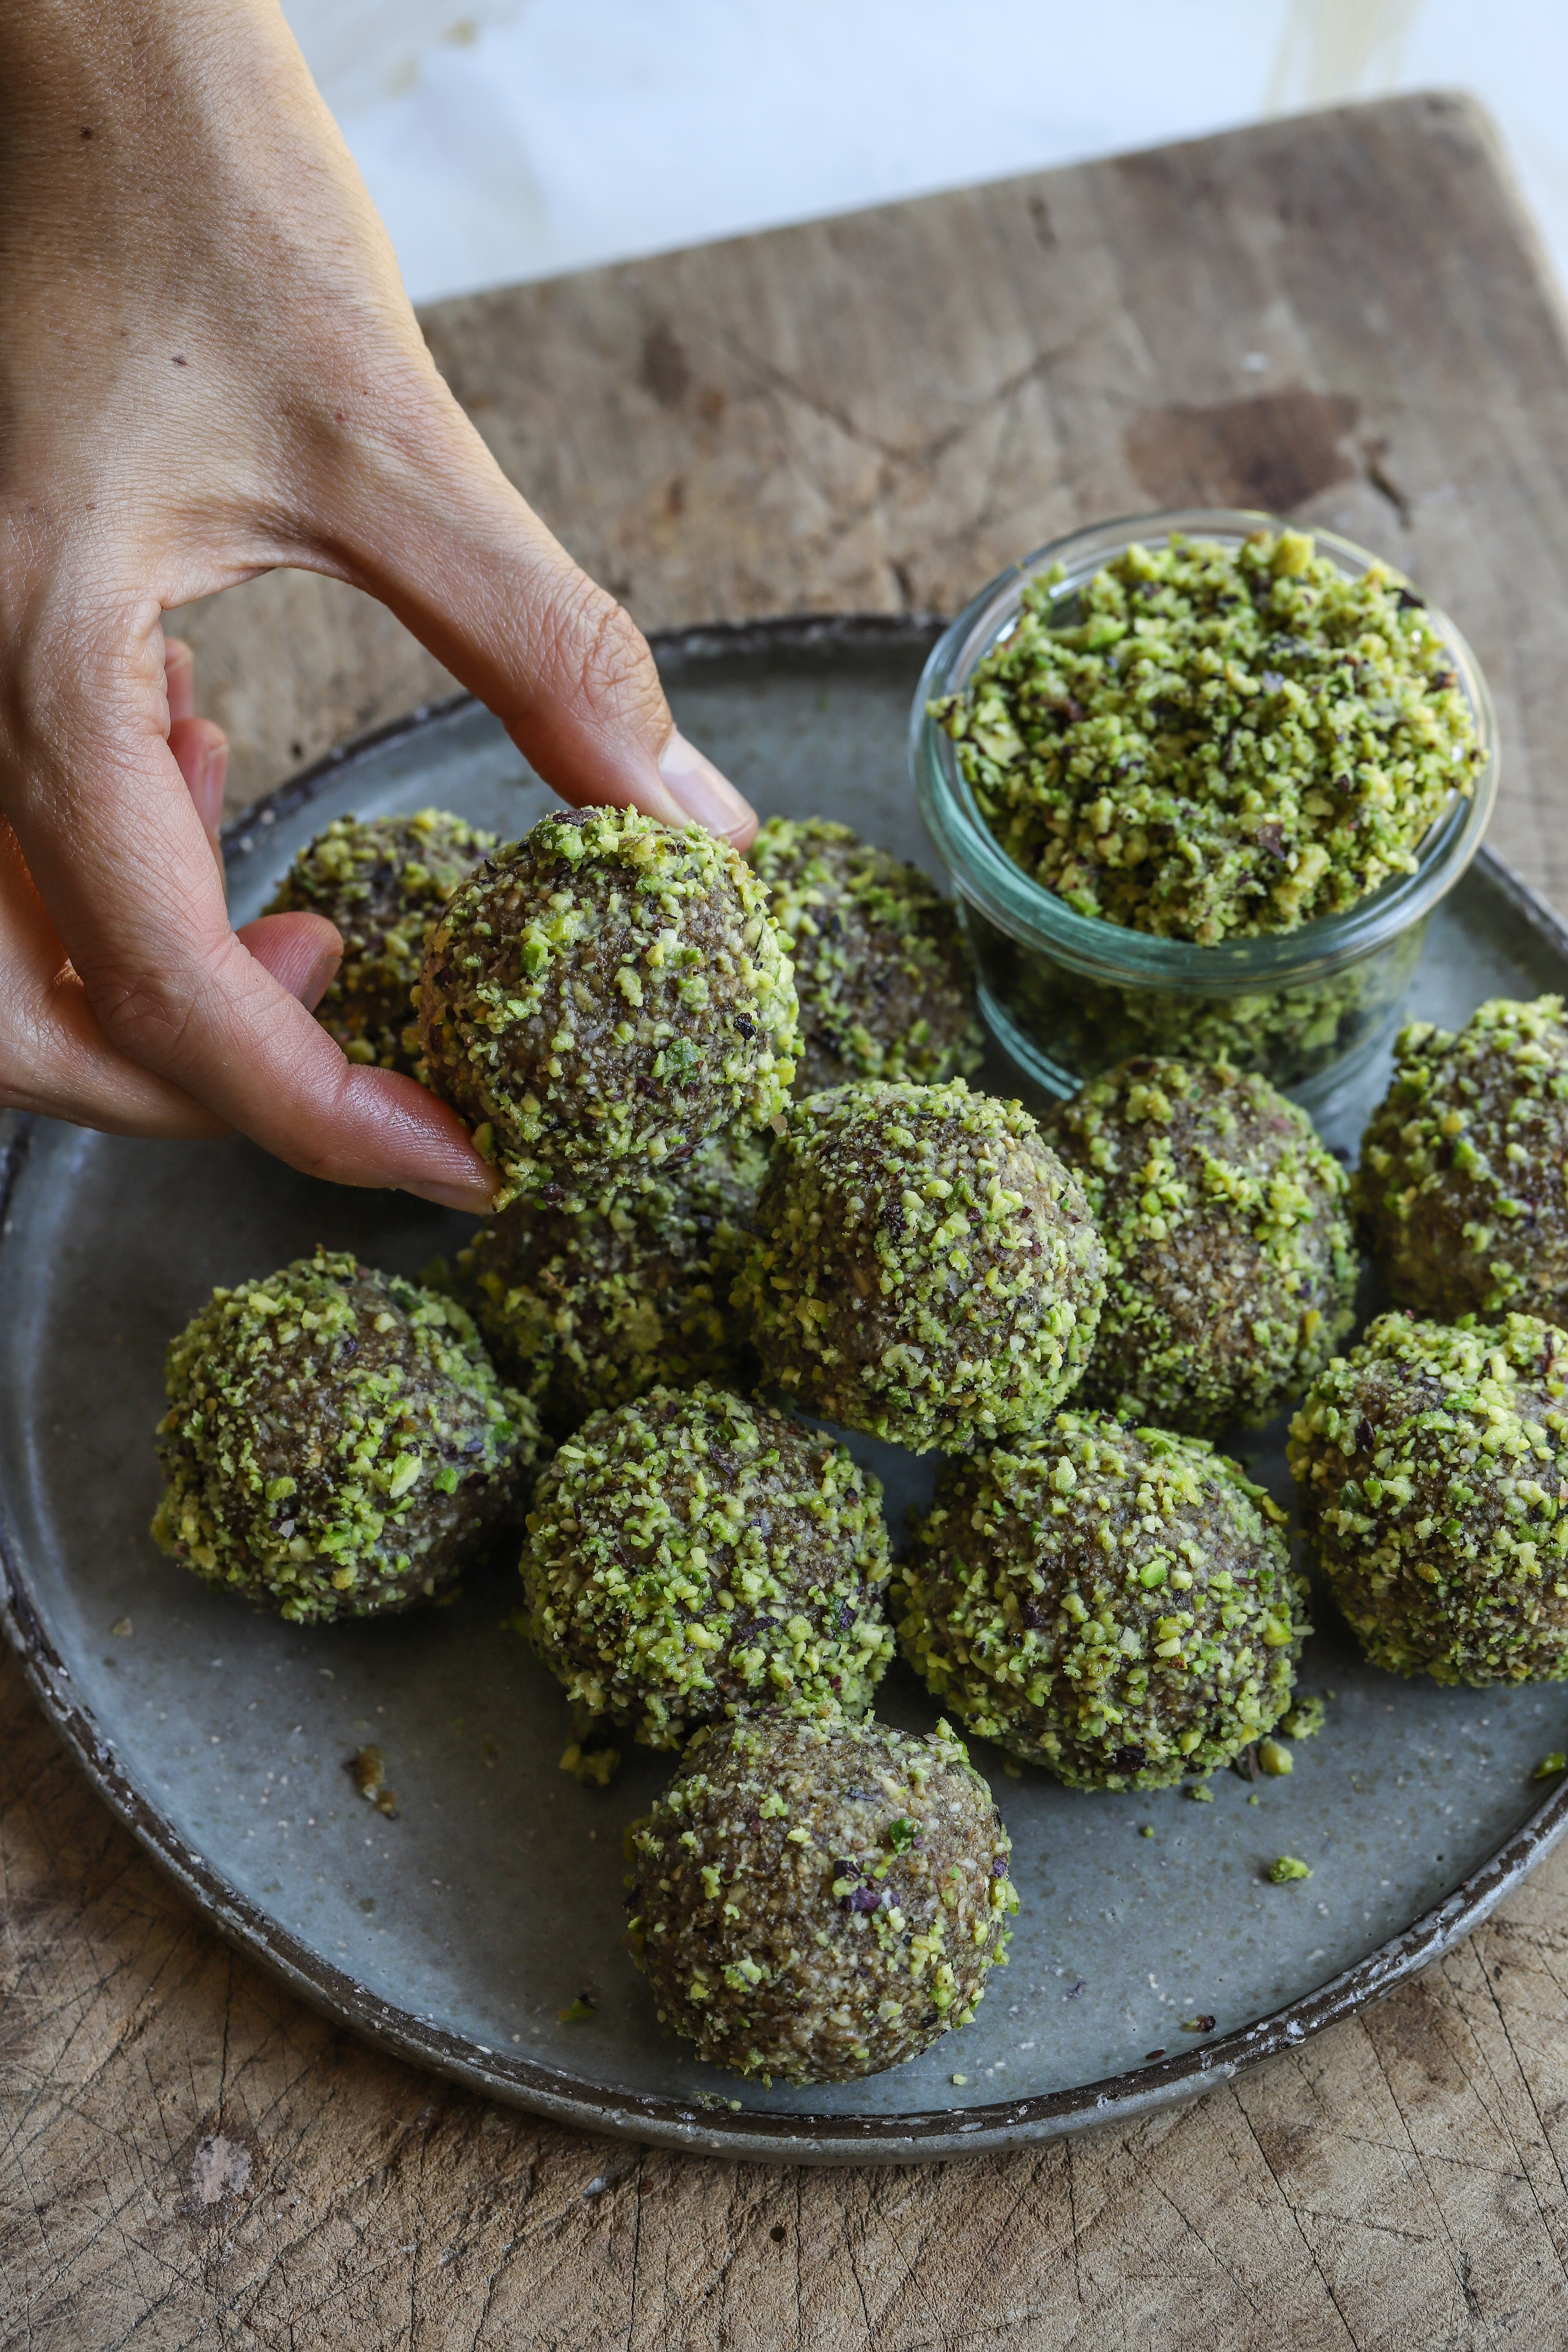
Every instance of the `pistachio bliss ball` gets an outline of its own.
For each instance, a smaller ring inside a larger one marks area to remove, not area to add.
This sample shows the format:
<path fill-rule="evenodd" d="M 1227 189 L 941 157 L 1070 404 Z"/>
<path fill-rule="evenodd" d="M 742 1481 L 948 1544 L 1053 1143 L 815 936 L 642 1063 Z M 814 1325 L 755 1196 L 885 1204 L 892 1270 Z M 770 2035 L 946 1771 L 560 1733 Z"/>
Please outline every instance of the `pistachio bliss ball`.
<path fill-rule="evenodd" d="M 765 1158 L 752 1136 L 731 1131 L 704 1145 L 678 1166 L 637 1167 L 620 1182 L 606 1184 L 582 1211 L 520 1200 L 479 1234 L 458 1262 L 479 1325 L 502 1372 L 535 1399 L 552 1429 L 564 1433 L 598 1408 L 613 1408 L 657 1385 L 681 1386 L 703 1380 L 737 1387 L 750 1386 L 751 1350 L 729 1294 L 747 1246 Z"/>
<path fill-rule="evenodd" d="M 1080 1399 L 1134 1419 L 1211 1437 L 1233 1423 L 1261 1423 L 1305 1388 L 1351 1328 L 1357 1261 L 1344 1202 L 1348 1178 L 1320 1140 L 1308 1117 L 1260 1076 L 1172 1060 L 1134 1059 L 1089 1084 L 1045 1121 L 1046 1137 L 1079 1179 L 1109 1256 L 1108 1293 Z"/>
<path fill-rule="evenodd" d="M 495 836 L 433 807 L 408 816 L 363 821 L 350 817 L 335 819 L 300 854 L 265 912 L 304 911 L 324 915 L 343 939 L 343 961 L 316 1008 L 316 1018 L 340 1044 L 350 1061 L 414 1073 L 420 1058 L 412 999 L 431 935 L 451 896 L 495 845 Z"/>
<path fill-rule="evenodd" d="M 968 950 L 955 908 L 917 867 L 858 837 L 848 827 L 827 820 L 773 818 L 761 828 L 750 855 L 792 957 L 801 1011 L 802 1053 L 794 1087 L 798 1097 L 866 1078 L 932 1083 L 977 1069 L 984 1051 Z"/>
<path fill-rule="evenodd" d="M 1510 1309 L 1568 1323 L 1568 1031 L 1560 997 L 1543 996 L 1529 1003 L 1497 998 L 1482 1004 L 1457 1034 L 1421 1022 L 1406 1025 L 1396 1041 L 1394 1079 L 1363 1139 L 1353 1196 L 1373 1255 L 1397 1303 L 1447 1322 L 1471 1311 L 1489 1318 Z"/>
<path fill-rule="evenodd" d="M 688 1394 L 658 1388 L 614 1412 L 595 1413 L 561 1447 L 538 1483 L 521 1563 L 532 1641 L 572 1699 L 580 1724 L 606 1716 L 654 1748 L 679 1747 L 694 1725 L 784 1703 L 863 1716 L 893 1652 L 883 1601 L 890 1569 L 879 1486 L 837 1444 L 766 1408 L 700 1384 Z"/>
<path fill-rule="evenodd" d="M 735 1295 L 749 1314 L 765 1375 L 824 1417 L 915 1448 L 961 1448 L 1037 1423 L 1071 1390 L 1088 1360 L 1104 1294 L 1105 1255 L 1080 1188 L 1019 1105 L 973 1093 L 958 1078 L 944 1086 L 869 1085 L 820 1094 L 793 1107 L 758 1201 L 757 1235 Z"/>
<path fill-rule="evenodd" d="M 629 1833 L 630 1954 L 650 1981 L 662 2021 L 692 2042 L 700 2056 L 741 2074 L 804 2085 L 856 2079 L 904 2062 L 973 2015 L 991 1968 L 1003 1961 L 1017 1898 L 1006 1874 L 1011 1845 L 988 1790 L 945 1723 L 927 1738 L 910 1737 L 876 1723 L 818 1722 L 778 1713 L 696 1735 L 674 1782 Z"/>
<path fill-rule="evenodd" d="M 218 1290 L 170 1346 L 167 1361 L 168 1412 L 158 1427 L 158 1451 L 166 1487 L 152 1528 L 162 1548 L 205 1580 L 301 1623 L 386 1612 L 431 1597 L 518 1516 L 539 1433 L 532 1406 L 497 1380 L 468 1315 L 450 1299 L 357 1264 L 351 1255 L 319 1252 L 263 1280 Z"/>
<path fill-rule="evenodd" d="M 668 828 L 633 810 L 595 809 L 552 814 L 521 842 L 500 852 L 456 896 L 433 937 L 419 986 L 419 1024 L 429 1084 L 473 1127 L 476 1145 L 503 1175 L 498 1206 L 519 1195 L 564 1198 L 574 1207 L 612 1177 L 679 1160 L 731 1121 L 760 1129 L 779 1115 L 795 1072 L 796 1003 L 790 965 L 760 881 L 731 846 L 695 824 Z"/>
<path fill-rule="evenodd" d="M 1291 1425 L 1289 1452 L 1305 1528 L 1338 1603 L 1373 1664 L 1403 1675 L 1426 1671 L 1440 1683 L 1482 1685 L 1568 1676 L 1568 1332 L 1532 1318 L 1510 1314 L 1494 1328 L 1468 1318 L 1449 1328 L 1392 1312 L 1370 1325 L 1363 1343 L 1322 1372 Z"/>
<path fill-rule="evenodd" d="M 1307 1624 L 1307 1585 L 1290 1569 L 1280 1509 L 1237 1467 L 1200 1441 L 1068 1411 L 1042 1431 L 943 1468 L 900 1586 L 900 1648 L 940 1703 L 974 1733 L 1082 1788 L 1153 1788 L 1214 1771 L 1274 1725 L 1287 1709 Z"/>

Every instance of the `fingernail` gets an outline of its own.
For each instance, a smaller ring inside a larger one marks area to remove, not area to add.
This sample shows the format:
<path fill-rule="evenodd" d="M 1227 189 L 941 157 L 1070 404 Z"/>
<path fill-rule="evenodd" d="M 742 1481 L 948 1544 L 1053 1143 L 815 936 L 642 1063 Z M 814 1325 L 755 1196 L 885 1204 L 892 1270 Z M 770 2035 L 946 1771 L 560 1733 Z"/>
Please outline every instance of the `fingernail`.
<path fill-rule="evenodd" d="M 493 1183 L 488 1192 L 479 1181 L 471 1185 L 448 1187 L 437 1184 L 409 1184 L 399 1188 L 414 1196 L 443 1207 L 478 1216 L 490 1214 L 493 1199 Z"/>
<path fill-rule="evenodd" d="M 666 788 L 688 817 L 719 836 L 729 837 L 748 834 L 756 823 L 754 811 L 716 767 L 677 730 L 672 732 L 658 760 L 659 775 Z"/>
<path fill-rule="evenodd" d="M 299 1000 L 308 1011 L 313 1013 L 337 972 L 342 960 L 341 948 L 338 952 L 323 951 L 307 973 L 298 990 Z"/>
<path fill-rule="evenodd" d="M 213 745 L 200 764 L 198 789 L 198 809 L 208 830 L 216 829 L 221 816 L 229 752 L 226 742 Z"/>

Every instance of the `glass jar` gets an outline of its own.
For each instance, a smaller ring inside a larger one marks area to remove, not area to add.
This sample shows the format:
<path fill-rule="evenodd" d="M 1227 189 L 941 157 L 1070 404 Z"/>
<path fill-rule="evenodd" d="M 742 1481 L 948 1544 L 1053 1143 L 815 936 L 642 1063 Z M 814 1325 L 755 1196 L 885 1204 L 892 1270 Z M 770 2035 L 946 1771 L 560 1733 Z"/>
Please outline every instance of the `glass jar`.
<path fill-rule="evenodd" d="M 986 586 L 944 632 L 928 660 L 915 697 L 909 740 L 913 783 L 924 823 L 963 906 L 985 1021 L 1018 1069 L 1050 1095 L 1068 1096 L 1093 1074 L 1138 1053 L 1231 1060 L 1317 1106 L 1365 1066 L 1396 1024 L 1413 981 L 1429 912 L 1462 876 L 1479 846 L 1497 793 L 1499 766 L 1493 707 L 1483 677 L 1458 628 L 1435 609 L 1427 616 L 1447 645 L 1483 752 L 1468 798 L 1457 795 L 1422 843 L 1415 871 L 1390 879 L 1351 908 L 1280 933 L 1230 939 L 1212 947 L 1150 933 L 1078 913 L 1010 859 L 984 822 L 948 734 L 930 715 L 931 701 L 963 689 L 981 660 L 1015 626 L 1026 584 L 1059 565 L 1050 602 L 1067 621 L 1076 594 L 1097 571 L 1132 544 L 1159 545 L 1173 532 L 1235 547 L 1257 530 L 1297 528 L 1258 512 L 1192 509 L 1127 518 L 1086 530 L 1043 548 Z M 1360 577 L 1375 559 L 1334 533 L 1312 530 L 1317 551 L 1348 576 Z"/>

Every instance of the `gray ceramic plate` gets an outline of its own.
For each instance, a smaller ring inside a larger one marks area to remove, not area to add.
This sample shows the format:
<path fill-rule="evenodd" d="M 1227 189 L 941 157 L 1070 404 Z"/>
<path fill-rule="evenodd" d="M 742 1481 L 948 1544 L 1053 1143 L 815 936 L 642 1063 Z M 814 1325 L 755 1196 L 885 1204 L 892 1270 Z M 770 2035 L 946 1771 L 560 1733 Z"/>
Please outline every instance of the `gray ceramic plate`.
<path fill-rule="evenodd" d="M 163 1560 L 149 1538 L 163 1344 L 215 1285 L 268 1271 L 321 1241 L 411 1273 L 461 1239 L 462 1222 L 406 1200 L 345 1193 L 302 1180 L 246 1146 L 152 1147 L 39 1123 L 11 1136 L 0 1259 L 0 1491 L 9 1626 L 40 1698 L 109 1802 L 222 1930 L 318 2005 L 394 2051 L 563 2120 L 687 2147 L 794 2160 L 909 2160 L 1004 2147 L 1194 2091 L 1353 2007 L 1462 1935 L 1546 1850 L 1568 1819 L 1568 1791 L 1543 1796 L 1533 1768 L 1564 1739 L 1568 1700 L 1553 1686 L 1480 1693 L 1397 1683 L 1363 1666 L 1325 1602 L 1302 1687 L 1333 1694 L 1323 1734 L 1296 1746 L 1294 1777 L 1256 1788 L 1221 1772 L 1206 1806 L 1179 1794 L 1084 1796 L 981 1752 L 1011 1832 L 1022 1905 L 1012 1955 L 974 2021 L 910 2065 L 858 2085 L 805 2094 L 743 2084 L 696 2063 L 658 2027 L 648 1992 L 622 1953 L 622 1823 L 645 1810 L 668 1766 L 634 1753 L 609 1792 L 582 1790 L 557 1768 L 568 1728 L 561 1694 L 504 1624 L 520 1600 L 510 1561 L 471 1577 L 454 1606 L 382 1622 L 310 1633 L 257 1616 Z M 679 719 L 764 810 L 844 816 L 872 838 L 929 864 L 903 772 L 904 719 L 930 634 L 906 625 L 822 623 L 682 636 L 659 647 Z M 251 814 L 228 844 L 237 917 L 256 913 L 296 850 L 331 815 L 445 804 L 515 836 L 548 803 L 492 719 L 468 703 L 426 714 L 339 757 Z M 1484 857 L 1433 924 L 1415 999 L 1419 1012 L 1454 1023 L 1487 994 L 1568 988 L 1568 940 L 1551 914 Z M 893 1528 L 929 1486 L 930 1465 L 855 1441 L 885 1477 Z M 357 1796 L 344 1764 L 367 1741 L 383 1748 L 400 1813 L 387 1821 Z M 1330 1141 L 1352 1150 L 1387 1062 L 1327 1117 Z M 934 1719 L 924 1695 L 895 1667 L 883 1711 L 911 1728 Z M 1240 1446 L 1288 1501 L 1279 1428 Z M 1277 1888 L 1262 1874 L 1282 1851 L 1311 1864 L 1310 1880 Z M 563 2021 L 582 1994 L 595 2005 L 585 2021 Z"/>

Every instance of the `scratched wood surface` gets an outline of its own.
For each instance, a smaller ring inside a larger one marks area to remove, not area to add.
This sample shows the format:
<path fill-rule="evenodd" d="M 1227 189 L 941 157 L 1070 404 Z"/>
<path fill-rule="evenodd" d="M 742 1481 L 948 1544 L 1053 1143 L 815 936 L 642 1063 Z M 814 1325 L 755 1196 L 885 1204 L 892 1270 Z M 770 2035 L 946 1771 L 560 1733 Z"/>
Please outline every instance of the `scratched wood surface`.
<path fill-rule="evenodd" d="M 77 1778 L 6 1657 L 0 1682 L 0 2344 L 98 2352 L 110 2347 L 632 2347 L 977 2352 L 983 2347 L 1479 2347 L 1568 2343 L 1568 1852 L 1445 1963 L 1298 2052 L 1140 2127 L 945 2169 L 780 2172 L 645 2152 L 545 2127 L 369 2053 L 273 1987 L 189 1913 Z M 1531 879 L 1568 905 L 1568 829 L 1560 755 L 1568 727 L 1568 341 L 1483 122 L 1459 100 L 1426 99 L 1317 117 L 440 307 L 426 322 L 436 356 L 501 461 L 563 538 L 647 625 L 797 609 L 950 609 L 1006 560 L 1079 521 L 1178 499 L 1258 503 L 1345 530 L 1406 565 L 1460 619 L 1498 692 L 1507 761 L 1495 841 Z M 232 731 L 237 802 L 340 739 L 442 690 L 441 674 L 382 613 L 336 585 L 279 575 L 186 614 L 207 706 Z"/>

